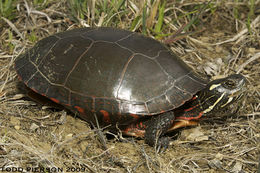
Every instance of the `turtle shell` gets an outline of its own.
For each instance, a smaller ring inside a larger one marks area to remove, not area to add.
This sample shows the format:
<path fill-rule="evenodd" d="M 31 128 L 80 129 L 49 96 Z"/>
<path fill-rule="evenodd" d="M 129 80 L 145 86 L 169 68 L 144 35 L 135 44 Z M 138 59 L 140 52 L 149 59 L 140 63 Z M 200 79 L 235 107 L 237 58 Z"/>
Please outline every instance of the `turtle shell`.
<path fill-rule="evenodd" d="M 97 113 L 99 121 L 107 123 L 118 123 L 128 122 L 129 118 L 134 119 L 148 115 L 153 115 L 172 110 L 180 106 L 186 101 L 191 99 L 193 95 L 204 88 L 207 82 L 202 79 L 189 67 L 171 51 L 159 42 L 153 39 L 134 32 L 112 28 L 81 28 L 56 34 L 40 40 L 34 47 L 18 57 L 15 62 L 15 68 L 20 79 L 30 88 L 36 92 L 52 100 L 65 106 L 73 111 L 79 112 L 81 117 L 89 121 L 94 121 L 93 117 L 93 113 Z"/>

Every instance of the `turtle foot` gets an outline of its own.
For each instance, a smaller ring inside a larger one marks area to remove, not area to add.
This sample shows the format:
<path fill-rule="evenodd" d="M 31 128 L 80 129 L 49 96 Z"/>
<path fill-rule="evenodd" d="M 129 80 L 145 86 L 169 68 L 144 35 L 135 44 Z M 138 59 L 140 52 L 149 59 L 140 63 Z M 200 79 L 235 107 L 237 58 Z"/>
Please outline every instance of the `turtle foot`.
<path fill-rule="evenodd" d="M 166 150 L 169 144 L 169 138 L 164 136 L 164 135 L 167 131 L 172 125 L 173 121 L 175 118 L 174 113 L 172 112 L 168 112 L 155 117 L 153 117 L 148 123 L 147 122 L 148 126 L 145 131 L 145 141 L 148 145 L 153 146 L 155 146 L 157 152 L 162 152 Z"/>
<path fill-rule="evenodd" d="M 162 153 L 168 148 L 169 144 L 169 138 L 167 137 L 162 137 L 158 139 L 156 146 L 156 152 L 158 153 Z"/>

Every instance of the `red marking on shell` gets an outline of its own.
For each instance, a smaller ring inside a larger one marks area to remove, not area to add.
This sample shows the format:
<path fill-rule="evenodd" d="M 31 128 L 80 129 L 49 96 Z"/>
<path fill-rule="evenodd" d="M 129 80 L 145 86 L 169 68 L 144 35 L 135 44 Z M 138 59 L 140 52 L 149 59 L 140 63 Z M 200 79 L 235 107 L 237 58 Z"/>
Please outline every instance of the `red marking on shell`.
<path fill-rule="evenodd" d="M 196 96 L 192 96 L 194 97 L 190 100 L 195 100 L 199 97 L 195 95 Z"/>
<path fill-rule="evenodd" d="M 104 114 L 103 115 L 103 120 L 106 122 L 110 122 L 109 112 L 108 114 L 108 112 L 104 110 L 100 110 L 100 113 Z"/>
<path fill-rule="evenodd" d="M 19 80 L 22 81 L 22 77 L 19 75 L 17 75 Z"/>
<path fill-rule="evenodd" d="M 118 112 L 117 116 L 120 120 L 121 119 L 122 115 L 119 113 Z"/>
<path fill-rule="evenodd" d="M 57 103 L 60 103 L 60 101 L 54 98 L 50 98 L 51 100 Z"/>
<path fill-rule="evenodd" d="M 63 104 L 66 106 L 72 106 L 69 104 Z"/>
<path fill-rule="evenodd" d="M 37 93 L 38 93 L 36 89 L 32 88 L 30 89 L 32 90 Z"/>
<path fill-rule="evenodd" d="M 74 108 L 76 108 L 79 112 L 79 113 L 83 114 L 84 113 L 84 109 L 78 106 L 74 106 Z"/>
<path fill-rule="evenodd" d="M 139 116 L 135 114 L 131 114 L 129 115 L 135 119 L 138 119 L 139 117 Z"/>
<path fill-rule="evenodd" d="M 165 111 L 166 110 L 161 110 L 160 113 L 164 113 Z"/>

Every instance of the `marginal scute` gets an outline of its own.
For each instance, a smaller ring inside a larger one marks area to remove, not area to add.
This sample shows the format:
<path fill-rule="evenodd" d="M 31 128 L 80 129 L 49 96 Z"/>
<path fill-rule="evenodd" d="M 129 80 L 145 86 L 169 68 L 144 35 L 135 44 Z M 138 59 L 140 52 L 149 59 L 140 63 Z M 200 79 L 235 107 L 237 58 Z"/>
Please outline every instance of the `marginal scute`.
<path fill-rule="evenodd" d="M 146 103 L 139 102 L 141 103 L 136 102 L 132 102 L 122 101 L 120 105 L 120 112 L 127 114 L 138 114 L 143 115 L 141 114 L 145 115 L 149 114 L 149 113 L 145 104 Z"/>
<path fill-rule="evenodd" d="M 171 110 L 175 107 L 169 102 L 168 101 L 165 95 L 161 95 L 163 96 L 156 97 L 153 99 L 147 102 L 147 106 L 149 111 L 151 114 L 158 113 L 158 111 L 161 112 L 163 112 Z"/>
<path fill-rule="evenodd" d="M 188 75 L 185 75 L 185 76 L 181 78 L 182 79 L 176 81 L 175 86 L 179 88 L 180 88 L 188 93 L 190 93 L 190 95 L 194 95 L 195 93 L 199 91 L 205 87 L 206 86 L 202 84 L 204 83 L 201 83 L 193 79 L 192 76 Z"/>
<path fill-rule="evenodd" d="M 16 62 L 15 69 L 16 67 L 17 73 L 25 83 L 28 83 L 28 80 L 31 79 L 34 74 L 35 73 L 37 72 L 37 68 L 31 63 L 29 62 L 31 61 L 27 61 L 29 60 L 25 58 L 27 57 L 21 57 L 23 58 L 19 58 Z M 33 86 L 28 86 L 31 87 Z"/>
<path fill-rule="evenodd" d="M 55 98 L 60 101 L 59 102 L 59 103 L 64 104 L 66 105 L 70 103 L 69 97 L 70 93 L 70 91 L 62 86 L 60 86 L 50 85 L 50 86 L 47 91 L 46 96 L 50 98 Z"/>
<path fill-rule="evenodd" d="M 114 115 L 118 113 L 119 111 L 119 106 L 118 108 L 119 102 L 117 100 L 102 98 L 95 98 L 95 109 L 98 110 L 104 110 L 108 112 L 112 115 Z"/>
<path fill-rule="evenodd" d="M 181 105 L 186 101 L 192 98 L 192 97 L 193 96 L 188 93 L 184 91 L 183 91 L 176 87 L 173 87 L 171 88 L 167 91 L 165 95 L 166 95 L 166 96 L 169 100 L 170 102 L 174 107 L 175 108 L 179 107 Z"/>
<path fill-rule="evenodd" d="M 28 55 L 27 57 L 27 54 L 24 54 L 20 55 L 15 61 L 15 65 L 14 63 L 16 71 L 19 72 L 21 68 L 22 68 L 28 64 L 34 65 L 29 61 Z"/>
<path fill-rule="evenodd" d="M 30 79 L 28 80 L 27 85 L 29 87 L 34 89 L 39 93 L 45 95 L 46 95 L 47 90 L 51 87 L 51 83 L 45 78 L 44 77 L 40 72 L 36 71 Z"/>
<path fill-rule="evenodd" d="M 199 83 L 201 86 L 200 90 L 201 90 L 208 84 L 209 80 L 207 78 L 203 77 L 203 78 L 195 72 L 193 70 L 192 72 L 188 74 L 188 75 L 191 79 L 197 83 Z"/>
<path fill-rule="evenodd" d="M 119 103 L 117 100 L 102 98 L 96 98 L 94 99 L 95 115 L 97 116 L 98 122 L 105 123 L 100 125 L 110 124 L 108 123 L 115 124 L 121 121 L 121 117 L 119 115 L 118 117 L 119 111 Z M 94 121 L 95 122 L 96 122 L 95 118 Z"/>
<path fill-rule="evenodd" d="M 103 122 L 107 123 L 111 123 L 110 115 L 112 114 L 108 114 L 110 113 L 105 110 L 101 110 L 99 111 L 102 115 L 103 113 Z"/>
<path fill-rule="evenodd" d="M 71 92 L 70 99 L 70 103 L 71 107 L 73 107 L 77 106 L 83 108 L 84 108 L 84 112 L 87 114 L 90 114 L 91 110 L 94 110 L 94 101 L 93 97 L 81 95 L 77 93 Z"/>

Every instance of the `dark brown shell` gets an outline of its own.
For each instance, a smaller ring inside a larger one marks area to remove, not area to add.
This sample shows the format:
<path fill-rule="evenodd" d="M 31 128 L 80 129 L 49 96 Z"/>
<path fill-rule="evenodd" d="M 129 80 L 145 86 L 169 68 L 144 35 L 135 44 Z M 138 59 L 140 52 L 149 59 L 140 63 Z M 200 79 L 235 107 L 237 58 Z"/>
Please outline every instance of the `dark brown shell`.
<path fill-rule="evenodd" d="M 18 75 L 27 86 L 37 92 L 53 100 L 74 110 L 78 111 L 86 116 L 91 112 L 102 113 L 104 121 L 112 121 L 111 118 L 117 122 L 118 115 L 152 115 L 171 110 L 181 105 L 186 101 L 192 98 L 193 95 L 205 87 L 206 83 L 191 70 L 188 66 L 161 43 L 151 38 L 129 31 L 111 28 L 81 28 L 53 35 L 41 40 L 31 49 L 16 59 L 15 65 Z"/>

